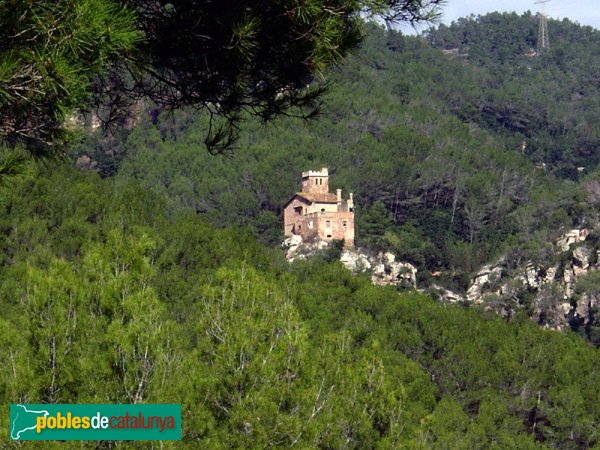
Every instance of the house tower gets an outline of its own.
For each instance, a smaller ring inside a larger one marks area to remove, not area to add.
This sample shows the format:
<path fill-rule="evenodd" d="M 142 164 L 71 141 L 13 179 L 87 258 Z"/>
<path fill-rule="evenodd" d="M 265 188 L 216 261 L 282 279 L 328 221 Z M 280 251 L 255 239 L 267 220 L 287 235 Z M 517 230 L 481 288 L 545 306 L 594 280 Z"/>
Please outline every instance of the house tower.
<path fill-rule="evenodd" d="M 317 171 L 310 171 L 302 172 L 301 191 L 296 193 L 284 206 L 284 236 L 300 235 L 305 242 L 314 239 L 327 241 L 338 240 L 343 240 L 346 247 L 354 247 L 354 205 L 353 196 L 351 192 L 348 199 L 343 199 L 342 189 L 337 189 L 335 194 L 329 192 L 329 176 L 327 167 Z"/>

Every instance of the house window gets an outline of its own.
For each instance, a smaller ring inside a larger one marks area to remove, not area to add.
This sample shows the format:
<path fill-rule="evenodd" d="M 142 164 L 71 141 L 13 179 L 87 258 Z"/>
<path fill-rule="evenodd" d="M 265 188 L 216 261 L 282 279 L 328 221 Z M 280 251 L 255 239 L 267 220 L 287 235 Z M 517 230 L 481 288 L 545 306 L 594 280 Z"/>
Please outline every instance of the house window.
<path fill-rule="evenodd" d="M 353 212 L 353 208 L 351 208 L 353 207 L 349 208 L 349 212 Z"/>
<path fill-rule="evenodd" d="M 332 221 L 328 220 L 326 222 L 326 227 L 329 228 L 331 227 L 331 222 Z"/>
<path fill-rule="evenodd" d="M 329 234 L 328 233 L 327 238 L 331 238 L 332 236 L 333 235 Z"/>
<path fill-rule="evenodd" d="M 298 224 L 298 229 L 300 232 L 301 228 L 301 224 Z"/>
<path fill-rule="evenodd" d="M 325 208 L 321 208 L 321 212 L 325 212 Z"/>
<path fill-rule="evenodd" d="M 318 179 L 315 179 L 315 185 L 318 185 Z"/>
<path fill-rule="evenodd" d="M 347 226 L 348 224 L 346 220 L 344 220 L 343 223 L 343 227 L 346 228 L 347 228 Z"/>

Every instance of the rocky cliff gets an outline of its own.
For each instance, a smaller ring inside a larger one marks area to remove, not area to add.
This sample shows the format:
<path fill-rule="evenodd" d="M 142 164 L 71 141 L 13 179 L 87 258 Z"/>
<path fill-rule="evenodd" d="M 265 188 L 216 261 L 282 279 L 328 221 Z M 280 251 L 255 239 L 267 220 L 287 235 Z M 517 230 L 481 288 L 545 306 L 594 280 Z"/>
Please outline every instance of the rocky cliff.
<path fill-rule="evenodd" d="M 360 248 L 342 249 L 340 256 L 341 263 L 349 270 L 354 273 L 368 273 L 374 285 L 390 285 L 407 288 L 417 288 L 416 276 L 417 270 L 412 264 L 396 261 L 396 256 L 389 252 L 370 253 Z M 329 248 L 330 244 L 325 241 L 318 240 L 308 243 L 303 242 L 301 237 L 294 235 L 284 241 L 282 245 L 286 250 L 286 257 L 291 263 L 295 260 L 305 259 Z"/>
<path fill-rule="evenodd" d="M 574 229 L 566 232 L 553 243 L 554 255 L 543 264 L 526 261 L 515 266 L 505 258 L 484 266 L 472 277 L 467 289 L 463 292 L 454 291 L 435 283 L 427 287 L 417 286 L 416 269 L 411 263 L 396 261 L 396 256 L 389 252 L 372 253 L 360 248 L 341 250 L 340 260 L 344 266 L 354 273 L 369 273 L 373 283 L 379 285 L 391 285 L 417 289 L 433 296 L 444 302 L 473 304 L 498 313 L 508 319 L 521 309 L 542 326 L 558 330 L 571 328 L 581 330 L 589 335 L 596 323 L 600 321 L 600 235 L 587 229 Z M 304 243 L 298 235 L 285 240 L 286 256 L 289 261 L 304 259 L 329 248 L 329 243 L 322 241 Z"/>
<path fill-rule="evenodd" d="M 527 261 L 516 267 L 510 267 L 505 258 L 483 267 L 474 275 L 466 292 L 462 294 L 440 295 L 442 299 L 450 302 L 463 301 L 482 305 L 505 316 L 509 316 L 519 309 L 525 309 L 531 317 L 543 326 L 559 330 L 570 327 L 576 329 L 582 328 L 588 332 L 598 318 L 597 312 L 600 301 L 600 249 L 596 233 L 592 233 L 587 229 L 573 229 L 565 233 L 553 243 L 554 255 L 544 263 L 538 264 Z"/>

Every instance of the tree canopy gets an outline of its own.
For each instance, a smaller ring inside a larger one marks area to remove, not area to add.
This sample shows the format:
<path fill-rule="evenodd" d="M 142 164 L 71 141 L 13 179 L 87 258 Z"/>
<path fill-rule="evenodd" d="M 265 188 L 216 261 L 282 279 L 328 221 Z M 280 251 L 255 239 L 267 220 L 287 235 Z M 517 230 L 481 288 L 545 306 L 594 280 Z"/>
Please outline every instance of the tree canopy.
<path fill-rule="evenodd" d="M 21 144 L 36 156 L 44 156 L 65 142 L 66 136 L 65 118 L 77 108 L 82 107 L 91 90 L 91 86 L 96 77 L 109 68 L 114 60 L 128 57 L 134 46 L 142 41 L 143 34 L 133 26 L 134 13 L 115 3 L 103 0 L 83 0 L 79 1 L 1 1 L 0 7 L 0 143 L 11 146 Z"/>
<path fill-rule="evenodd" d="M 154 1 L 130 0 L 22 1 L 15 0 L 0 2 L 0 137 L 2 145 L 22 145 L 36 156 L 56 155 L 68 137 L 66 121 L 76 109 L 95 104 L 108 109 L 107 122 L 111 122 L 137 100 L 147 98 L 168 109 L 190 106 L 206 109 L 212 114 L 226 119 L 223 126 L 213 127 L 205 142 L 211 148 L 222 148 L 234 140 L 244 110 L 267 120 L 285 113 L 310 115 L 317 109 L 322 87 L 307 87 L 312 78 L 340 61 L 362 38 L 361 24 L 364 16 L 380 17 L 393 22 L 404 21 L 413 22 L 432 18 L 442 0 L 319 0 L 255 2 L 251 1 Z"/>
<path fill-rule="evenodd" d="M 72 155 L 96 165 L 104 176 L 58 164 L 29 164 L 30 170 L 8 187 L 0 186 L 0 281 L 0 396 L 5 403 L 182 403 L 183 442 L 161 442 L 163 448 L 519 448 L 598 449 L 600 371 L 600 328 L 594 318 L 575 332 L 543 330 L 529 319 L 534 293 L 508 284 L 508 294 L 485 296 L 482 306 L 439 304 L 419 293 L 372 285 L 368 276 L 351 274 L 327 252 L 305 261 L 286 262 L 280 249 L 261 245 L 252 234 L 271 244 L 280 244 L 281 206 L 298 185 L 298 169 L 329 165 L 333 187 L 354 191 L 359 245 L 380 246 L 419 266 L 419 275 L 433 268 L 440 272 L 418 282 L 421 288 L 430 283 L 453 289 L 466 287 L 468 272 L 503 255 L 508 272 L 521 262 L 559 259 L 555 279 L 564 279 L 570 253 L 553 254 L 553 243 L 561 228 L 596 226 L 587 239 L 590 267 L 598 268 L 600 176 L 596 152 L 579 153 L 588 138 L 583 130 L 564 129 L 567 140 L 555 141 L 561 160 L 539 159 L 549 123 L 592 123 L 600 110 L 597 87 L 585 85 L 594 72 L 568 46 L 587 35 L 594 42 L 599 34 L 565 22 L 562 34 L 554 31 L 553 50 L 533 60 L 518 47 L 502 46 L 490 60 L 470 42 L 471 50 L 443 53 L 423 40 L 373 26 L 359 53 L 332 74 L 328 113 L 309 128 L 296 121 L 281 119 L 282 127 L 266 129 L 249 120 L 239 140 L 245 151 L 214 158 L 199 149 L 209 118 L 186 107 L 169 120 L 144 113 L 135 127 L 110 141 L 99 133 L 90 133 Z M 598 271 L 578 278 L 571 301 L 586 300 L 590 316 L 598 314 L 590 299 L 600 293 Z M 48 442 L 44 448 L 147 448 L 145 442 Z M 520 125 L 529 114 L 516 88 L 532 93 L 548 120 L 530 121 L 526 137 Z M 543 325 L 565 300 L 549 283 L 543 287 Z M 445 39 L 444 50 L 454 49 L 461 32 L 441 29 L 435 39 Z M 568 168 L 582 161 L 592 173 L 570 179 Z M 9 416 L 0 414 L 0 439 L 9 439 Z M 491 312 L 510 299 L 514 313 L 501 317 Z M 560 80 L 560 90 L 542 90 L 544 78 Z M 497 26 L 509 29 L 514 16 L 506 14 Z M 561 75 L 560 67 L 572 57 L 571 73 Z M 117 147 L 128 152 L 120 161 Z"/>
<path fill-rule="evenodd" d="M 322 257 L 287 265 L 280 251 L 259 245 L 246 229 L 213 228 L 196 215 L 181 212 L 169 220 L 160 197 L 131 180 L 105 179 L 64 166 L 36 171 L 17 179 L 11 189 L 0 188 L 0 358 L 0 398 L 3 403 L 181 403 L 183 441 L 161 442 L 165 449 L 307 448 L 322 449 L 460 448 L 573 449 L 598 448 L 600 352 L 577 335 L 544 330 L 520 315 L 509 322 L 479 309 L 438 304 L 420 294 L 373 286 L 367 276 L 353 276 L 339 264 Z M 44 448 L 110 448 L 113 442 L 49 442 Z M 0 415 L 0 439 L 9 439 L 9 415 Z M 122 449 L 147 449 L 147 442 L 128 441 L 117 444 Z M 39 444 L 23 442 L 22 448 L 39 448 Z"/>

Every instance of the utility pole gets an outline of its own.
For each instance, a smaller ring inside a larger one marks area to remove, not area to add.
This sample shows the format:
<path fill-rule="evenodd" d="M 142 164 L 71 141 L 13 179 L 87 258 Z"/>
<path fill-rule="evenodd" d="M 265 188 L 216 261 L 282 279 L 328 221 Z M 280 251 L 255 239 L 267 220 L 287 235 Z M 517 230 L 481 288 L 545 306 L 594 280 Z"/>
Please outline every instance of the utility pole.
<path fill-rule="evenodd" d="M 537 53 L 539 54 L 549 49 L 549 40 L 547 24 L 546 16 L 545 11 L 545 4 L 552 0 L 535 0 L 534 4 L 541 4 L 541 9 L 538 13 L 539 21 L 539 25 L 537 45 Z"/>

